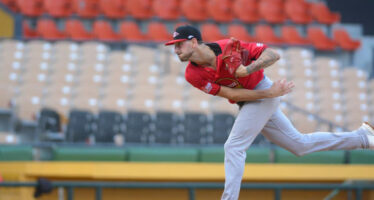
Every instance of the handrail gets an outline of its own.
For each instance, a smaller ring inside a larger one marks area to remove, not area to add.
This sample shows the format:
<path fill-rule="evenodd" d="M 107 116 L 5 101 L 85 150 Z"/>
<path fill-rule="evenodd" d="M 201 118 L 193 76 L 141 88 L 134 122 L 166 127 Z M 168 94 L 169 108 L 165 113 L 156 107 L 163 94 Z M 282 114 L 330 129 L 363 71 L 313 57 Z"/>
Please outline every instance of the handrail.
<path fill-rule="evenodd" d="M 74 192 L 74 188 L 95 188 L 96 200 L 102 200 L 102 188 L 143 188 L 147 189 L 151 188 L 166 189 L 170 188 L 173 189 L 189 189 L 189 200 L 195 200 L 195 189 L 223 189 L 224 185 L 223 183 L 202 182 L 99 182 L 77 181 L 52 181 L 52 187 L 62 187 L 67 189 L 68 200 L 73 200 Z M 242 189 L 258 189 L 275 190 L 274 197 L 275 200 L 281 200 L 281 193 L 283 189 L 292 190 L 297 190 L 301 189 L 306 190 L 356 190 L 356 200 L 362 200 L 362 190 L 374 190 L 374 184 L 361 183 L 349 184 L 340 184 L 318 183 L 243 183 L 241 186 Z M 0 182 L 0 187 L 34 187 L 38 184 L 35 182 Z"/>

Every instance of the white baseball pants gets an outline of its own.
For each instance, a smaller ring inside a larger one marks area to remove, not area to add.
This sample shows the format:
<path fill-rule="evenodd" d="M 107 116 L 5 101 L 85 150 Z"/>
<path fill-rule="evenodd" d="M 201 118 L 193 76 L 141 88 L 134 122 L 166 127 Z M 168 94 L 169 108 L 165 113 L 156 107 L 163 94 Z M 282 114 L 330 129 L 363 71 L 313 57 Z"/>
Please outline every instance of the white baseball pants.
<path fill-rule="evenodd" d="M 242 106 L 236 119 L 230 134 L 224 146 L 225 154 L 225 188 L 222 196 L 222 200 L 238 200 L 240 189 L 246 158 L 246 151 L 261 131 L 267 139 L 274 143 L 298 156 L 301 156 L 313 152 L 329 150 L 347 150 L 361 148 L 368 148 L 368 141 L 364 130 L 360 129 L 350 132 L 335 133 L 325 132 L 318 132 L 307 134 L 302 134 L 298 131 L 295 128 L 279 108 L 280 98 L 271 98 L 248 102 Z M 272 81 L 265 77 L 254 89 L 264 89 L 268 88 L 272 85 Z"/>

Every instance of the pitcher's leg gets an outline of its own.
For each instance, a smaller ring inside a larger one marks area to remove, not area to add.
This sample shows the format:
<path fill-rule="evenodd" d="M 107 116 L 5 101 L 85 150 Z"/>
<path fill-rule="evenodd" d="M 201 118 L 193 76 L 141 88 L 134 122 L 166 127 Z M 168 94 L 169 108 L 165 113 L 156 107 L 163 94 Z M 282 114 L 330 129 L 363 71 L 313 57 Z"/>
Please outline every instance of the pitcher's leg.
<path fill-rule="evenodd" d="M 317 132 L 313 133 L 303 134 L 296 130 L 295 128 L 286 116 L 282 112 L 279 108 L 271 117 L 267 124 L 265 126 L 262 132 L 263 132 L 264 136 L 274 143 L 288 150 L 294 154 L 299 156 L 318 151 L 335 150 L 347 150 L 361 148 L 369 148 L 368 140 L 365 131 L 361 128 L 351 132 L 340 132 L 335 133 L 327 132 Z"/>
<path fill-rule="evenodd" d="M 246 155 L 246 151 L 255 138 L 263 128 L 266 123 L 277 107 L 279 103 L 279 99 L 269 99 L 246 103 L 240 111 L 229 136 L 224 146 L 225 154 L 225 188 L 222 197 L 223 200 L 237 200 L 239 195 L 241 182 L 245 164 Z"/>

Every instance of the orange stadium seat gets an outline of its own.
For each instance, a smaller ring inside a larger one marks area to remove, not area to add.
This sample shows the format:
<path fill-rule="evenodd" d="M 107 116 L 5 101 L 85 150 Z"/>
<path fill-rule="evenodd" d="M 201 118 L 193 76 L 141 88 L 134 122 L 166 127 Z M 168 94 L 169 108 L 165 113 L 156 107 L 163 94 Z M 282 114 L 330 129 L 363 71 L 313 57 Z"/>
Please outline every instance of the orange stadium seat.
<path fill-rule="evenodd" d="M 214 20 L 218 22 L 229 22 L 233 20 L 232 5 L 232 1 L 230 0 L 208 0 L 207 3 L 206 10 L 209 16 Z"/>
<path fill-rule="evenodd" d="M 15 0 L 17 1 L 17 5 L 19 8 L 21 13 L 24 15 L 32 17 L 36 17 L 42 15 L 43 13 L 43 0 Z"/>
<path fill-rule="evenodd" d="M 110 22 L 109 22 L 102 20 L 98 20 L 94 22 L 93 27 L 93 33 L 97 39 L 104 41 L 117 41 L 121 39 L 120 35 L 118 34 L 113 30 L 111 25 Z"/>
<path fill-rule="evenodd" d="M 146 35 L 142 33 L 138 25 L 135 21 L 125 21 L 121 23 L 120 27 L 120 31 L 119 33 L 121 36 L 123 38 L 130 41 L 143 41 L 147 40 L 147 39 Z"/>
<path fill-rule="evenodd" d="M 44 0 L 44 7 L 47 13 L 54 17 L 67 17 L 71 15 L 73 10 L 72 9 L 72 2 L 69 0 Z"/>
<path fill-rule="evenodd" d="M 260 17 L 258 9 L 258 0 L 235 0 L 233 3 L 232 10 L 235 16 L 244 23 L 254 23 L 259 21 L 260 19 Z"/>
<path fill-rule="evenodd" d="M 281 30 L 282 34 L 282 37 L 285 42 L 292 45 L 305 45 L 310 44 L 310 40 L 309 42 L 306 38 L 301 37 L 296 27 L 292 26 L 283 26 Z"/>
<path fill-rule="evenodd" d="M 218 40 L 225 39 L 226 37 L 226 36 L 222 34 L 219 28 L 216 24 L 211 23 L 201 24 L 201 31 L 203 38 L 204 41 L 211 42 Z"/>
<path fill-rule="evenodd" d="M 281 0 L 261 0 L 259 4 L 259 12 L 261 17 L 266 21 L 270 23 L 276 24 L 279 23 L 284 23 L 286 19 L 286 16 L 284 12 L 283 5 L 283 1 Z"/>
<path fill-rule="evenodd" d="M 280 37 L 276 36 L 276 35 L 270 25 L 259 25 L 255 27 L 255 36 L 257 40 L 257 41 L 269 44 L 278 44 L 278 45 L 283 43 L 283 41 Z"/>
<path fill-rule="evenodd" d="M 127 0 L 126 8 L 130 15 L 136 19 L 148 19 L 153 16 L 152 5 L 153 0 Z"/>
<path fill-rule="evenodd" d="M 325 24 L 331 25 L 332 24 L 340 21 L 340 14 L 331 12 L 327 6 L 322 2 L 316 2 L 311 4 L 311 14 L 315 20 L 320 23 Z"/>
<path fill-rule="evenodd" d="M 39 36 L 36 30 L 33 30 L 30 26 L 27 21 L 23 21 L 22 26 L 23 32 L 23 36 L 27 39 L 35 38 L 39 37 Z"/>
<path fill-rule="evenodd" d="M 167 20 L 175 20 L 179 18 L 181 14 L 180 9 L 180 1 L 182 0 L 170 0 L 166 1 L 162 0 L 154 0 L 153 3 L 153 10 L 156 16 L 162 19 Z"/>
<path fill-rule="evenodd" d="M 349 35 L 344 29 L 335 29 L 333 32 L 333 36 L 335 41 L 342 49 L 350 51 L 353 51 L 360 47 L 361 44 L 360 41 L 356 40 L 353 40 Z"/>
<path fill-rule="evenodd" d="M 5 5 L 11 10 L 14 12 L 19 12 L 19 7 L 17 6 L 17 2 L 14 0 L 0 0 L 0 2 L 1 2 Z"/>
<path fill-rule="evenodd" d="M 54 20 L 52 19 L 41 19 L 37 21 L 37 28 L 36 28 L 39 35 L 43 38 L 49 40 L 55 40 L 64 39 L 67 37 L 66 33 L 63 32 L 59 30 Z"/>
<path fill-rule="evenodd" d="M 101 11 L 106 17 L 114 19 L 117 19 L 125 17 L 126 13 L 126 0 L 99 0 L 99 6 Z"/>
<path fill-rule="evenodd" d="M 238 39 L 244 41 L 250 42 L 254 42 L 255 40 L 255 38 L 251 37 L 247 31 L 245 26 L 238 24 L 233 24 L 228 26 L 228 36 L 237 38 Z"/>
<path fill-rule="evenodd" d="M 336 43 L 332 40 L 323 32 L 321 28 L 315 27 L 309 27 L 307 31 L 308 37 L 308 38 L 316 49 L 318 50 L 322 50 L 329 51 L 334 50 L 336 46 Z"/>
<path fill-rule="evenodd" d="M 78 16 L 85 18 L 92 18 L 96 17 L 99 13 L 99 0 L 73 0 L 73 7 Z"/>
<path fill-rule="evenodd" d="M 289 19 L 295 23 L 300 24 L 307 24 L 311 23 L 313 19 L 312 18 L 311 14 L 309 12 L 310 7 L 309 3 L 304 0 L 287 0 L 285 3 L 285 12 Z"/>
<path fill-rule="evenodd" d="M 188 20 L 193 21 L 202 21 L 207 19 L 208 17 L 208 15 L 206 11 L 206 3 L 208 3 L 204 0 L 183 0 L 181 3 L 181 11 L 182 13 Z"/>
<path fill-rule="evenodd" d="M 150 39 L 155 41 L 156 42 L 162 42 L 170 40 L 172 37 L 172 35 L 168 32 L 167 28 L 163 23 L 159 22 L 152 22 L 148 24 L 148 28 L 147 37 Z"/>
<path fill-rule="evenodd" d="M 76 40 L 87 40 L 94 39 L 94 35 L 86 30 L 84 26 L 80 20 L 72 19 L 66 21 L 65 28 L 66 32 L 71 39 Z"/>

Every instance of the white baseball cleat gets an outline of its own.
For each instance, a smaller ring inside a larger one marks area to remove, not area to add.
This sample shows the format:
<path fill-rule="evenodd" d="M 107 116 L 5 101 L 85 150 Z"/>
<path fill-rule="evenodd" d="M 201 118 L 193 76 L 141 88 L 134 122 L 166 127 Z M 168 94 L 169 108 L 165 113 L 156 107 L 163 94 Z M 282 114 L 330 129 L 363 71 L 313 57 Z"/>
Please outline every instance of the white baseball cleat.
<path fill-rule="evenodd" d="M 364 122 L 361 126 L 361 128 L 365 130 L 366 132 L 367 137 L 368 139 L 369 145 L 369 149 L 373 149 L 374 151 L 374 126 L 373 126 L 367 122 Z"/>

